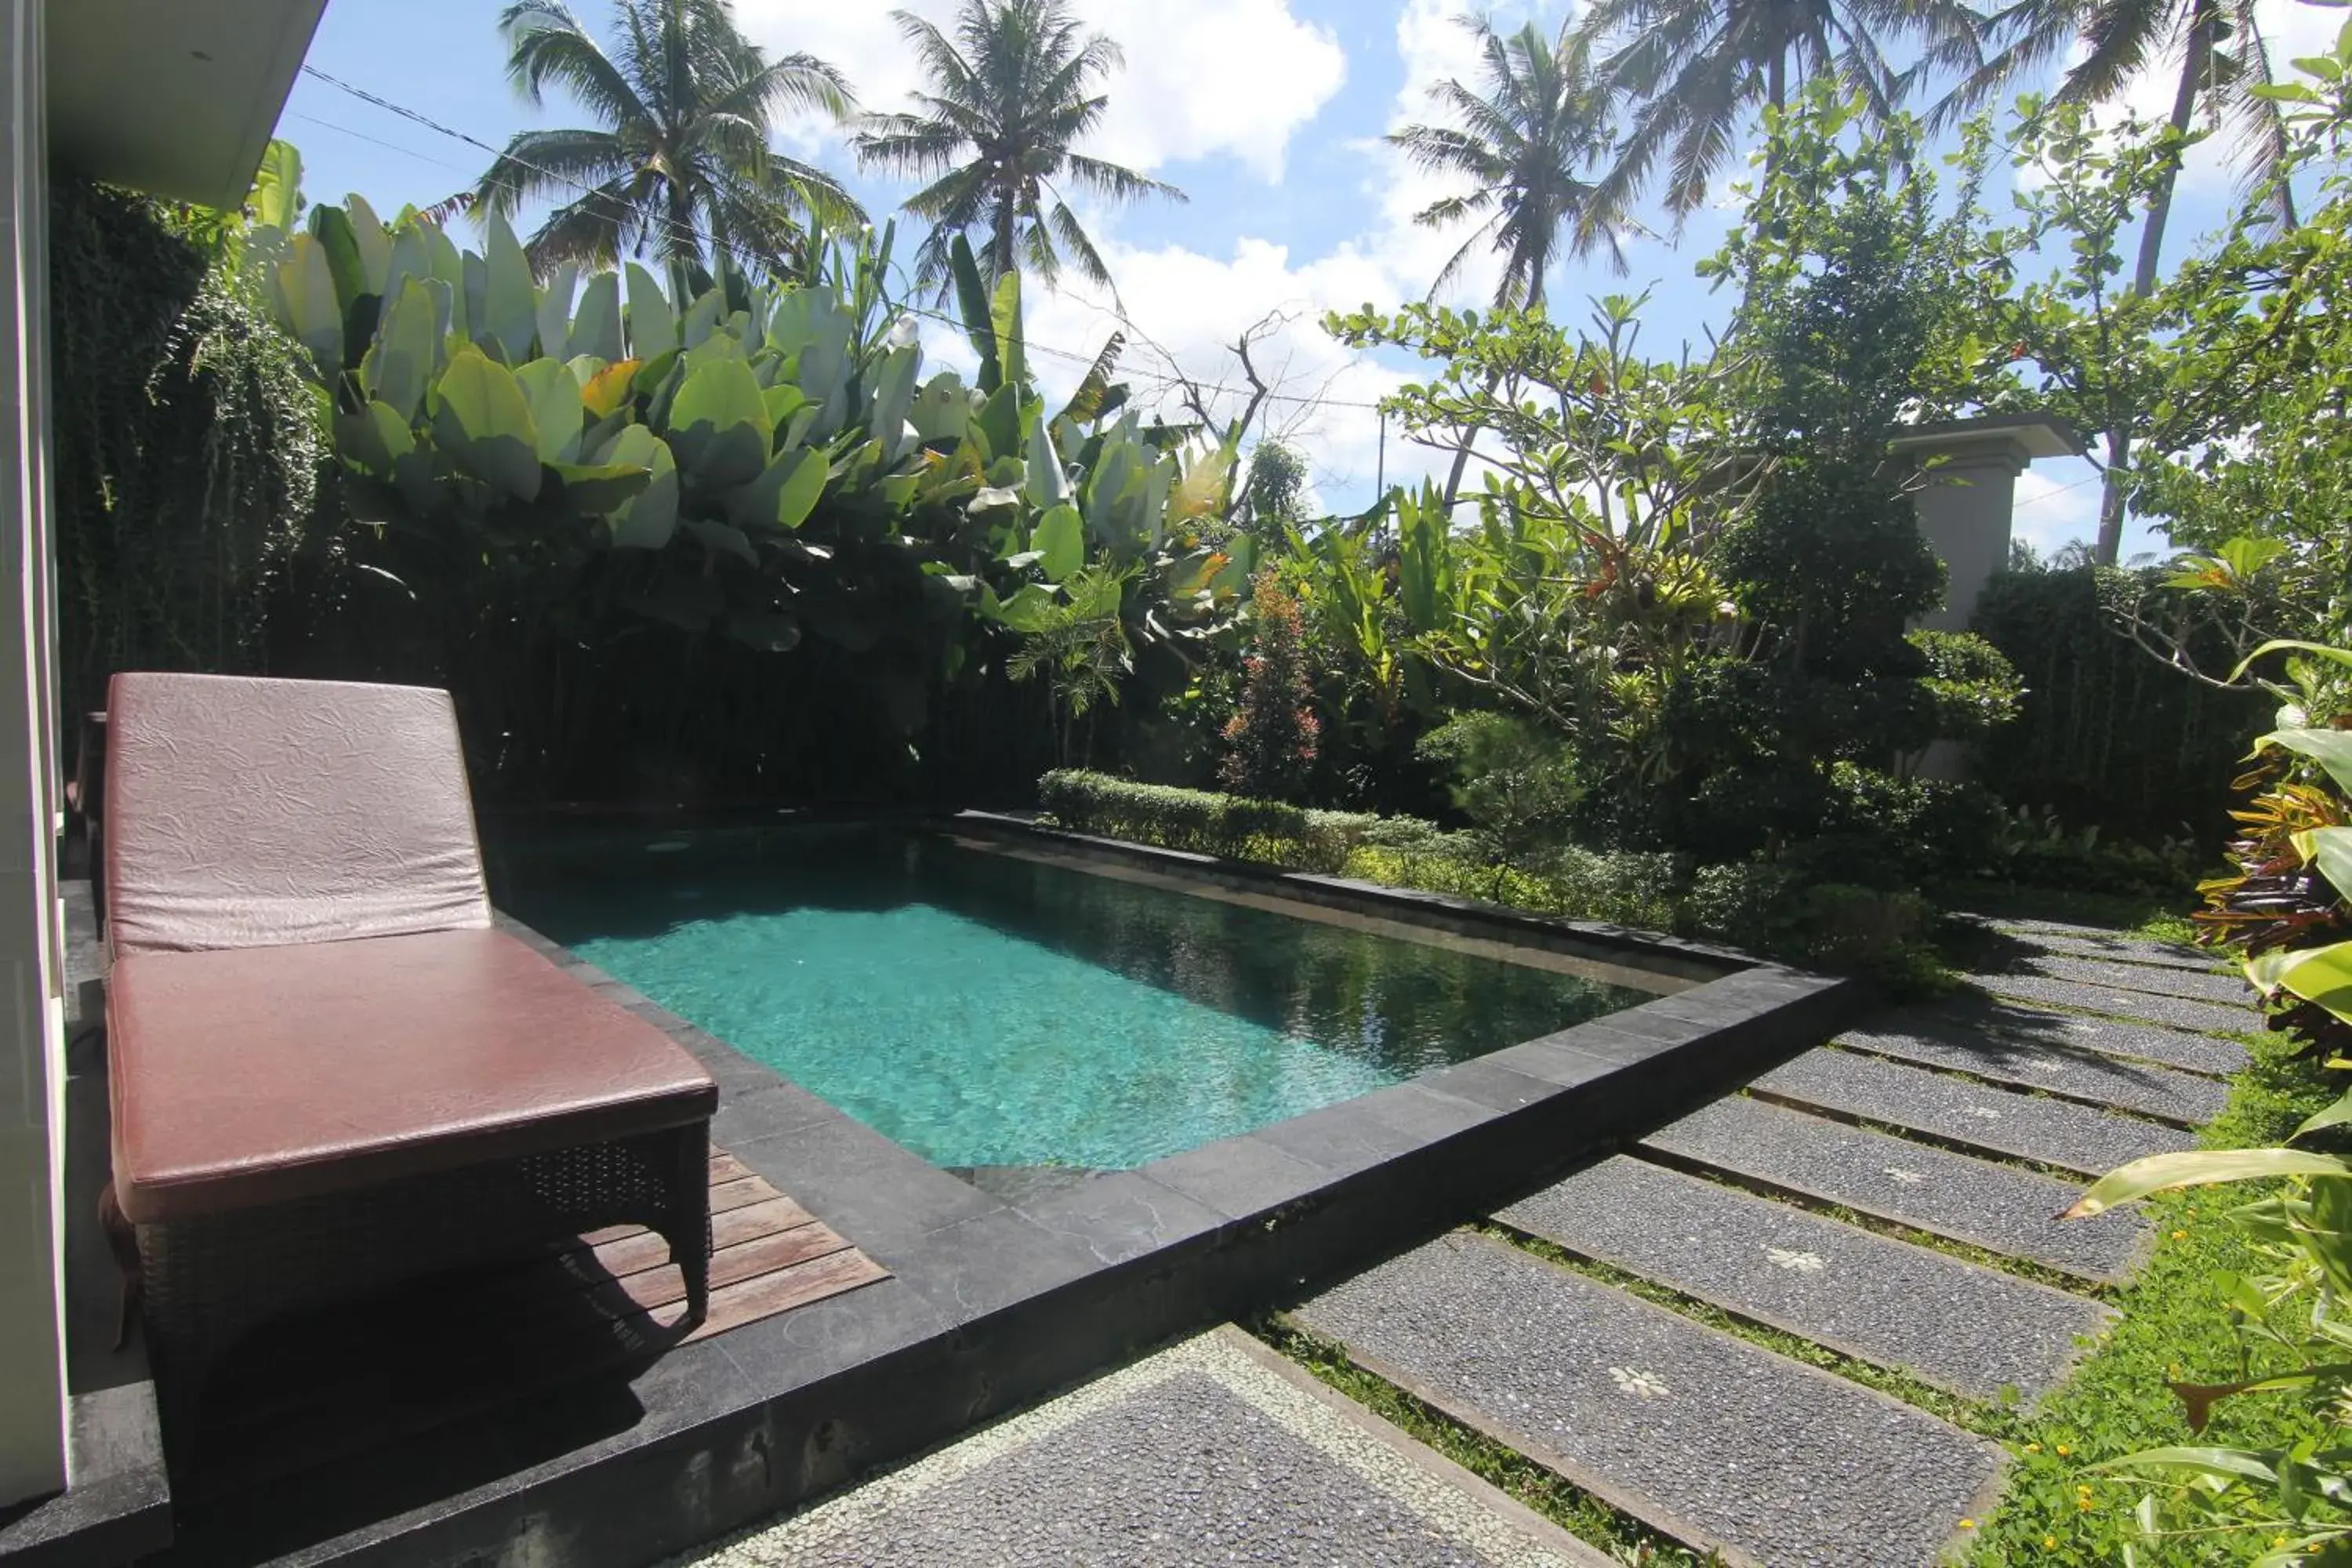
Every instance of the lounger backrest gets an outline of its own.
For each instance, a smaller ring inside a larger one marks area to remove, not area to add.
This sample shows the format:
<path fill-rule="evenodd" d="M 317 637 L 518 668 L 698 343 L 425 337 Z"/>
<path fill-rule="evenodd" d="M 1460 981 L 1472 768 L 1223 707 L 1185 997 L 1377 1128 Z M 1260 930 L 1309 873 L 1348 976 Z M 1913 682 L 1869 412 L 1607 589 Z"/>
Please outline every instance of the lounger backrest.
<path fill-rule="evenodd" d="M 117 953 L 280 945 L 488 926 L 490 913 L 453 706 L 446 692 L 418 687 L 126 672 L 110 682 L 104 847 L 109 932 Z"/>

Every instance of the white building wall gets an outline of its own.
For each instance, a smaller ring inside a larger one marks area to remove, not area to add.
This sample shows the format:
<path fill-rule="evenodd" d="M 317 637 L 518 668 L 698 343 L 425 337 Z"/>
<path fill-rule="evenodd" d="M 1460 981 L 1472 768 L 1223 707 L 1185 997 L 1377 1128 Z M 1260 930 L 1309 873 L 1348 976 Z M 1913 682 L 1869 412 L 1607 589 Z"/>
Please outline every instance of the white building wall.
<path fill-rule="evenodd" d="M 59 1212 L 63 1090 L 60 928 L 54 861 L 58 777 L 49 641 L 53 553 L 48 547 L 45 154 L 40 0 L 0 0 L 0 1505 L 60 1489 L 66 1479 Z"/>

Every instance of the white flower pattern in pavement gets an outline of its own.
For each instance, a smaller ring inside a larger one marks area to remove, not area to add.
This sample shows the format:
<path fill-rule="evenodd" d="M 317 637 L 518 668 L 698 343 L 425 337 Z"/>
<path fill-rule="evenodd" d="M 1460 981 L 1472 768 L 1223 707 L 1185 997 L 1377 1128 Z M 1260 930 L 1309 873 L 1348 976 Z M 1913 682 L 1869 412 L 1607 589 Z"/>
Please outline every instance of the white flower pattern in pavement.
<path fill-rule="evenodd" d="M 1767 1247 L 1766 1250 L 1769 1260 L 1778 1267 L 1795 1272 L 1812 1273 L 1822 1271 L 1825 1267 L 1824 1259 L 1813 1252 Z"/>
<path fill-rule="evenodd" d="M 1623 1393 L 1645 1399 L 1663 1397 L 1671 1391 L 1662 1380 L 1647 1373 L 1619 1365 L 1611 1365 L 1608 1369 L 1619 1390 Z"/>
<path fill-rule="evenodd" d="M 1907 1186 L 1918 1185 L 1925 1181 L 1924 1175 L 1916 1172 L 1896 1167 L 1885 1167 L 1884 1173 L 1897 1184 Z"/>

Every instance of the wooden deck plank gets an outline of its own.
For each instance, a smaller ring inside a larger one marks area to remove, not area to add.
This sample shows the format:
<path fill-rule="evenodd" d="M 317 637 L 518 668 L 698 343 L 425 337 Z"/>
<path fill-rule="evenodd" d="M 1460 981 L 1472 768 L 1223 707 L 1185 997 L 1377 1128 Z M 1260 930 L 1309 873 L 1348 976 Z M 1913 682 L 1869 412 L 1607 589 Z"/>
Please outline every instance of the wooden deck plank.
<path fill-rule="evenodd" d="M 484 1416 L 505 1405 L 593 1377 L 630 1374 L 682 1341 L 674 1327 L 685 1290 L 666 1239 L 640 1226 L 610 1226 L 532 1258 L 420 1281 L 267 1330 L 236 1352 L 207 1395 L 200 1450 L 207 1456 L 195 1494 L 263 1483 L 388 1442 L 413 1438 L 444 1423 Z M 691 1339 L 702 1339 L 887 1278 L 887 1270 L 723 1150 L 714 1148 L 709 1164 L 713 1205 L 710 1313 Z"/>

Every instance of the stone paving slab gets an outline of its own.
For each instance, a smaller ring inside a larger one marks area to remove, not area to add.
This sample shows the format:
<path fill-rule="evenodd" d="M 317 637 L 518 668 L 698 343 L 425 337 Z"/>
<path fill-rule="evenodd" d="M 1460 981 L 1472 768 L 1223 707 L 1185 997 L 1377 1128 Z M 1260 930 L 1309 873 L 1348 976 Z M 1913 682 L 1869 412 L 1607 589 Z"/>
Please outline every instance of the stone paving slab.
<path fill-rule="evenodd" d="M 1751 1089 L 1772 1096 L 1935 1136 L 1979 1150 L 2027 1159 L 2095 1177 L 2135 1158 L 2194 1147 L 2194 1137 L 2185 1130 L 2114 1114 L 2059 1100 L 2025 1095 L 1854 1052 L 1817 1048 L 1758 1079 Z"/>
<path fill-rule="evenodd" d="M 2215 973 L 2218 955 L 2200 949 L 2120 937 L 2111 933 L 2068 934 L 2056 931 L 2002 927 L 2005 935 L 2031 948 L 2053 953 L 2202 973 Z"/>
<path fill-rule="evenodd" d="M 1713 1167 L 1779 1188 L 2103 1282 L 2118 1281 L 2134 1268 L 2147 1250 L 2153 1229 L 2135 1208 L 2115 1208 L 2086 1221 L 2061 1222 L 2053 1217 L 2079 1195 L 2079 1185 L 1744 1097 L 1733 1097 L 1707 1106 L 1644 1140 L 1643 1148 Z"/>
<path fill-rule="evenodd" d="M 1307 1330 L 1343 1342 L 1360 1363 L 1662 1530 L 1742 1563 L 1805 1568 L 1927 1568 L 1953 1541 L 1958 1521 L 1989 1502 L 2001 1461 L 1994 1447 L 1899 1402 L 1699 1324 L 1484 1237 L 1444 1236 L 1307 1301 L 1295 1314 Z"/>
<path fill-rule="evenodd" d="M 1954 1070 L 2101 1105 L 2137 1111 L 2193 1126 L 2209 1121 L 2227 1105 L 2230 1089 L 2225 1082 L 2041 1040 L 1979 1032 L 1932 1007 L 1900 1010 L 1874 1018 L 1871 1026 L 1839 1036 L 1839 1043 L 1864 1051 Z"/>
<path fill-rule="evenodd" d="M 2226 1078 L 2242 1069 L 2252 1058 L 2247 1046 L 2238 1040 L 2032 1006 L 2020 1002 L 1964 996 L 1945 999 L 1936 1012 L 1953 1027 L 2028 1042 L 2074 1047 Z"/>
<path fill-rule="evenodd" d="M 1161 1352 L 784 1521 L 759 1526 L 717 1547 L 674 1561 L 726 1568 L 776 1564 L 872 1568 L 1184 1568 L 1214 1562 L 1318 1568 L 1342 1563 L 1426 1568 L 1609 1568 L 1605 1557 L 1226 1327 Z"/>
<path fill-rule="evenodd" d="M 1997 995 L 2032 1003 L 2054 1005 L 2197 1032 L 2236 1034 L 2260 1030 L 2262 1019 L 2252 1005 L 2231 1006 L 2092 985 L 2036 975 L 1978 974 L 1968 976 L 1969 982 Z"/>
<path fill-rule="evenodd" d="M 1737 1313 L 1864 1360 L 1905 1370 L 1952 1392 L 1990 1401 L 2008 1388 L 2035 1397 L 2058 1382 L 2074 1358 L 2076 1339 L 2095 1334 L 2113 1314 L 2088 1300 L 1643 1161 L 1618 1155 L 1497 1213 L 1503 1223 Z"/>
<path fill-rule="evenodd" d="M 2036 953 L 2021 958 L 2013 967 L 2036 975 L 2105 989 L 2120 989 L 2188 999 L 2207 1001 L 2227 1005 L 2247 1004 L 2253 994 L 2242 976 L 2218 973 L 2202 973 L 2091 959 L 2073 955 Z"/>

